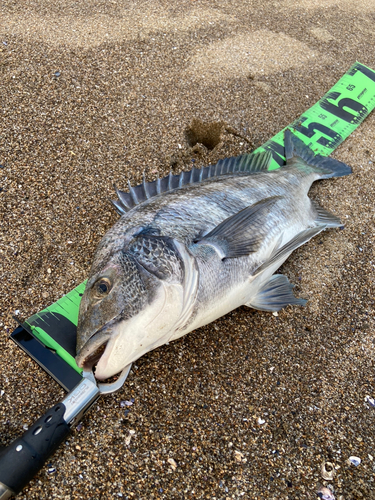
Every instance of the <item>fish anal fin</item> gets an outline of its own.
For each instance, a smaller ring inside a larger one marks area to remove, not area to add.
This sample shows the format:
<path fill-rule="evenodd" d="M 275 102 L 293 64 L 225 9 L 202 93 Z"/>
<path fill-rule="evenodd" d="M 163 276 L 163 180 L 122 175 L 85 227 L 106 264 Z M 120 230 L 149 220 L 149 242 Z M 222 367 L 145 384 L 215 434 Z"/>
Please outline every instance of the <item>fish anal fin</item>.
<path fill-rule="evenodd" d="M 318 225 L 318 226 L 304 230 L 299 233 L 293 238 L 283 246 L 279 248 L 275 248 L 274 252 L 271 254 L 270 258 L 266 261 L 255 271 L 255 275 L 258 275 L 265 270 L 271 266 L 278 264 L 280 266 L 294 250 L 301 246 L 307 242 L 327 227 L 324 225 Z"/>
<path fill-rule="evenodd" d="M 316 212 L 316 223 L 322 225 L 323 225 L 328 228 L 332 228 L 344 226 L 339 218 L 322 207 L 315 201 L 311 199 L 311 202 Z"/>
<path fill-rule="evenodd" d="M 254 297 L 247 303 L 245 305 L 252 308 L 264 311 L 278 311 L 288 305 L 306 305 L 307 300 L 295 297 L 293 293 L 293 286 L 289 281 L 287 277 L 283 275 L 277 274 L 271 276 L 261 287 L 258 291 L 257 295 Z"/>
<path fill-rule="evenodd" d="M 275 196 L 261 201 L 240 211 L 232 216 L 226 219 L 209 233 L 195 243 L 203 245 L 209 245 L 215 248 L 220 258 L 235 258 L 245 256 L 258 250 L 265 236 L 263 228 L 265 220 L 272 207 L 281 197 Z"/>

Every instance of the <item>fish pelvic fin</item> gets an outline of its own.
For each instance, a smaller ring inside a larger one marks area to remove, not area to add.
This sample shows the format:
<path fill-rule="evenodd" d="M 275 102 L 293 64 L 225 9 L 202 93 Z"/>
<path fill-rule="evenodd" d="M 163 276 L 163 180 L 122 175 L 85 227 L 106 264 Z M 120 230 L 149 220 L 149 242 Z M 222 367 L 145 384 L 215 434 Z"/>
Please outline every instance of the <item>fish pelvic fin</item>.
<path fill-rule="evenodd" d="M 254 297 L 247 303 L 245 305 L 252 308 L 264 311 L 278 311 L 288 305 L 300 305 L 304 306 L 306 304 L 307 300 L 295 297 L 293 293 L 293 286 L 285 275 L 277 274 L 271 276 L 259 289 L 256 296 Z"/>
<path fill-rule="evenodd" d="M 309 173 L 314 172 L 318 174 L 320 179 L 325 179 L 333 177 L 339 177 L 348 175 L 352 173 L 351 167 L 340 161 L 330 157 L 326 157 L 319 155 L 315 155 L 313 151 L 288 129 L 284 133 L 284 140 L 286 163 L 287 166 L 296 166 L 299 170 L 303 170 Z"/>
<path fill-rule="evenodd" d="M 283 197 L 279 196 L 274 196 L 261 201 L 240 211 L 226 219 L 205 236 L 195 243 L 202 245 L 208 245 L 214 248 L 221 259 L 242 257 L 257 251 L 260 247 L 266 234 L 262 230 L 266 218 L 275 203 Z"/>

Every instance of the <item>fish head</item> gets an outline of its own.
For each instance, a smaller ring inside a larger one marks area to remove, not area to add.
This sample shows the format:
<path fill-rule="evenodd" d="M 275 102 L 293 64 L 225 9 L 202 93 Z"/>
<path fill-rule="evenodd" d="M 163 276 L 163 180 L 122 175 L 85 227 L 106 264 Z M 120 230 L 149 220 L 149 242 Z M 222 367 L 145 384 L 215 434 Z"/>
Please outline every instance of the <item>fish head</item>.
<path fill-rule="evenodd" d="M 137 234 L 122 248 L 103 256 L 103 247 L 98 250 L 99 258 L 94 258 L 94 263 L 80 305 L 77 332 L 77 364 L 85 370 L 91 370 L 96 364 L 95 377 L 102 381 L 114 375 L 147 352 L 169 341 L 182 318 L 186 316 L 186 305 L 191 303 L 186 286 L 186 270 L 193 268 L 191 256 L 183 244 L 170 238 L 142 230 Z"/>

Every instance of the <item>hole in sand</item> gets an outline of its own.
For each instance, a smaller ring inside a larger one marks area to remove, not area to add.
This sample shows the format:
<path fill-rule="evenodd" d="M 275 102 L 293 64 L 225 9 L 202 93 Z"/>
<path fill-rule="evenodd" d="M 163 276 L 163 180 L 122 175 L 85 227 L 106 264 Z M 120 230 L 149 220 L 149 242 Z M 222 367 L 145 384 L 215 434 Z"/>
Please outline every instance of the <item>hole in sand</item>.
<path fill-rule="evenodd" d="M 220 143 L 223 130 L 223 122 L 204 122 L 198 119 L 193 119 L 190 125 L 186 130 L 185 133 L 187 141 L 190 147 L 193 147 L 197 144 L 203 144 L 207 149 L 212 150 Z"/>

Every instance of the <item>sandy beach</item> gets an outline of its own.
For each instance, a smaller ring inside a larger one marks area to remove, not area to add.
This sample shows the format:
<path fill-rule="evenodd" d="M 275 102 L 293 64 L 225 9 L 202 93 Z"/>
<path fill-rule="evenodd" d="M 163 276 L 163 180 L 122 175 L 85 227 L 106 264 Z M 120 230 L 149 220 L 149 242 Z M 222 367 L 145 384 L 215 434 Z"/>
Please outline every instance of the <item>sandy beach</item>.
<path fill-rule="evenodd" d="M 109 200 L 115 198 L 114 184 L 125 190 L 128 182 L 140 184 L 144 170 L 148 179 L 216 162 L 219 158 L 251 152 L 314 105 L 357 60 L 375 70 L 375 5 L 373 0 L 295 1 L 216 0 L 144 1 L 3 0 L 0 10 L 0 445 L 6 446 L 66 393 L 7 337 L 16 326 L 13 316 L 25 319 L 60 298 L 86 278 L 97 243 L 118 217 Z M 326 231 L 293 253 L 281 270 L 295 286 L 295 295 L 309 299 L 306 307 L 288 307 L 275 315 L 242 307 L 213 323 L 139 359 L 121 391 L 101 399 L 18 498 L 27 500 L 60 499 L 170 500 L 187 499 L 316 500 L 319 485 L 330 486 L 337 500 L 374 500 L 375 440 L 375 408 L 365 398 L 375 398 L 374 358 L 375 194 L 375 111 L 332 155 L 353 167 L 352 176 L 321 181 L 313 186 L 310 196 L 342 219 L 346 228 Z M 207 147 L 189 142 L 189 126 L 210 122 Z M 333 463 L 333 478 L 322 478 L 322 464 Z M 362 460 L 358 467 L 347 461 L 352 455 Z"/>

